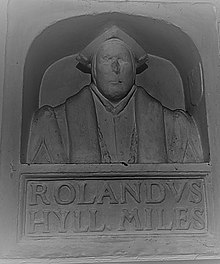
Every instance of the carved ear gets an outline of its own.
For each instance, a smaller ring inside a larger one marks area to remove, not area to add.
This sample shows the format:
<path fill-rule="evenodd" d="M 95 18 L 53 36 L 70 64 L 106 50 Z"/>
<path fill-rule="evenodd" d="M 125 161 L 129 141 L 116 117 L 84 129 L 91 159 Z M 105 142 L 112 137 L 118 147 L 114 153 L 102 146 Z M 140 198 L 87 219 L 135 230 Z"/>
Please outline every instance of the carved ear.
<path fill-rule="evenodd" d="M 85 73 L 91 73 L 91 63 L 86 57 L 81 54 L 79 54 L 76 58 L 76 59 L 79 63 L 76 66 L 76 68 Z"/>
<path fill-rule="evenodd" d="M 140 74 L 141 73 L 148 68 L 148 62 L 149 58 L 147 54 L 146 55 L 140 58 L 136 61 L 136 74 Z"/>
<path fill-rule="evenodd" d="M 81 53 L 82 54 L 78 54 L 76 58 L 77 61 L 84 65 L 86 65 L 86 66 L 91 68 L 91 60 L 90 59 L 86 57 Z"/>
<path fill-rule="evenodd" d="M 146 70 L 148 67 L 148 65 L 144 63 L 145 64 L 143 64 L 140 66 L 136 68 L 136 74 L 139 74 Z"/>
<path fill-rule="evenodd" d="M 76 66 L 77 69 L 84 73 L 91 74 L 91 67 L 88 67 L 83 64 L 79 62 Z"/>
<path fill-rule="evenodd" d="M 146 54 L 142 57 L 138 58 L 136 64 L 137 62 L 137 68 L 141 66 L 143 64 L 148 63 L 149 58 L 147 54 Z"/>

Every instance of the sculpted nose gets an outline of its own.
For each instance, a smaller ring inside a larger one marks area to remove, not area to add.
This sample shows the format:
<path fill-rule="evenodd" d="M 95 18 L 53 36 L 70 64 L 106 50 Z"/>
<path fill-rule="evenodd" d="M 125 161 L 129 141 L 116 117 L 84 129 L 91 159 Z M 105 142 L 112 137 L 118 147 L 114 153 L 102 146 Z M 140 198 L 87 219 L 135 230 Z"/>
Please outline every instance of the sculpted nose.
<path fill-rule="evenodd" d="M 117 74 L 121 73 L 120 72 L 120 64 L 119 64 L 117 59 L 113 61 L 111 65 L 113 72 L 115 72 Z"/>

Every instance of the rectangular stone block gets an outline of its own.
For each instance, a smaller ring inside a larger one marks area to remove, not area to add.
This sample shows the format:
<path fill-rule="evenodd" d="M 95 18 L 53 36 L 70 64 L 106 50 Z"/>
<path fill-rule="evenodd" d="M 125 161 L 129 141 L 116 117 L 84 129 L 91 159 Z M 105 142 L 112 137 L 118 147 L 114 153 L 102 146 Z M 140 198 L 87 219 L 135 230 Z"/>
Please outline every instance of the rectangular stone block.
<path fill-rule="evenodd" d="M 49 176 L 41 174 L 36 175 L 22 175 L 22 182 L 20 190 L 22 197 L 20 207 L 21 238 L 68 236 L 73 238 L 86 235 L 118 235 L 133 234 L 137 236 L 141 235 L 160 234 L 174 234 L 182 233 L 199 234 L 207 232 L 207 212 L 204 177 L 195 176 L 187 179 L 181 176 L 175 177 L 150 177 L 136 176 L 123 177 L 123 175 L 117 175 L 93 177 L 89 177 L 83 176 L 79 178 L 75 175 L 66 177 L 65 175 L 53 175 Z"/>

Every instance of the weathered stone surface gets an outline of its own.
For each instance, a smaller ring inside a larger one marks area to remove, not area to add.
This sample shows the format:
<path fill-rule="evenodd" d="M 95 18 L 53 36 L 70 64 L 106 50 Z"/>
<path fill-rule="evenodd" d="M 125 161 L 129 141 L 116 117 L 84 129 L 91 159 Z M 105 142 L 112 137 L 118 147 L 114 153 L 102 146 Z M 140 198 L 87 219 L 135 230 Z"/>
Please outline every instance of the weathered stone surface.
<path fill-rule="evenodd" d="M 90 234 L 95 236 L 100 234 L 120 236 L 126 234 L 137 234 L 135 235 L 166 233 L 207 233 L 207 213 L 204 181 L 202 178 L 188 179 L 152 179 L 148 178 L 140 179 L 122 179 L 119 174 L 116 179 L 74 179 L 74 177 L 63 179 L 63 175 L 46 179 L 45 176 L 35 175 L 36 179 L 25 177 L 24 189 L 20 193 L 25 192 L 22 203 L 25 210 L 22 214 L 21 222 L 23 227 L 22 236 L 29 237 L 71 236 L 82 235 Z"/>
<path fill-rule="evenodd" d="M 217 24 L 218 20 L 218 1 L 151 1 L 80 1 L 10 0 L 1 14 L 0 30 L 7 38 L 1 38 L 0 57 L 0 89 L 1 110 L 0 213 L 0 263 L 103 263 L 130 263 L 172 260 L 185 263 L 195 259 L 205 263 L 209 260 L 219 259 L 220 254 L 219 195 L 220 191 L 219 162 L 220 144 L 219 95 L 219 57 Z M 133 50 L 130 54 L 130 43 L 125 44 L 120 41 L 108 41 L 98 46 L 96 61 L 86 69 L 73 66 L 69 61 L 114 23 L 135 40 L 149 57 L 149 68 L 141 73 L 132 66 L 141 58 Z M 116 52 L 105 77 L 111 77 L 111 70 L 116 76 L 122 68 L 120 55 L 128 65 L 124 78 L 126 85 L 125 93 L 108 94 L 107 85 L 102 85 L 105 68 L 102 62 L 108 50 Z M 63 73 L 68 72 L 69 79 L 71 70 L 76 81 L 66 79 Z M 49 94 L 56 80 L 60 81 L 54 87 L 60 91 Z M 62 67 L 68 64 L 69 68 L 60 72 L 57 66 Z M 92 67 L 94 72 L 91 84 L 89 79 Z M 46 100 L 55 94 L 55 100 Z M 45 106 L 43 102 L 55 102 Z M 179 91 L 174 90 L 177 82 Z M 50 89 L 45 88 L 50 82 Z M 57 87 L 63 83 L 62 89 Z"/>

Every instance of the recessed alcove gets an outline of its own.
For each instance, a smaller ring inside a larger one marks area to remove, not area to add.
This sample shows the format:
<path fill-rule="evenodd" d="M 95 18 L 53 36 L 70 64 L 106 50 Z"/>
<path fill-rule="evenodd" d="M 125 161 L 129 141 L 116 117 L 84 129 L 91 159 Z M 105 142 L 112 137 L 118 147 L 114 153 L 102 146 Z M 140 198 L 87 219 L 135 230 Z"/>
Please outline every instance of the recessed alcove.
<path fill-rule="evenodd" d="M 69 18 L 58 22 L 48 27 L 37 36 L 32 43 L 27 54 L 24 68 L 23 85 L 22 131 L 21 146 L 21 163 L 25 163 L 30 123 L 34 112 L 41 106 L 45 104 L 55 105 L 63 102 L 65 98 L 76 92 L 82 87 L 89 82 L 89 75 L 79 72 L 75 67 L 74 56 L 86 46 L 110 24 L 115 24 L 121 28 L 135 39 L 144 49 L 150 55 L 149 68 L 137 77 L 137 84 L 141 84 L 145 89 L 166 106 L 172 109 L 184 109 L 194 118 L 198 126 L 202 141 L 205 162 L 209 161 L 209 150 L 207 130 L 206 111 L 205 105 L 202 62 L 198 51 L 195 45 L 186 33 L 176 26 L 169 24 L 162 20 L 158 20 L 151 18 L 119 13 L 105 13 L 97 15 L 89 15 Z M 58 87 L 59 79 L 64 87 Z M 73 75 L 71 80 L 71 66 Z M 74 92 L 72 87 L 75 83 Z M 66 79 L 67 75 L 70 80 Z"/>

